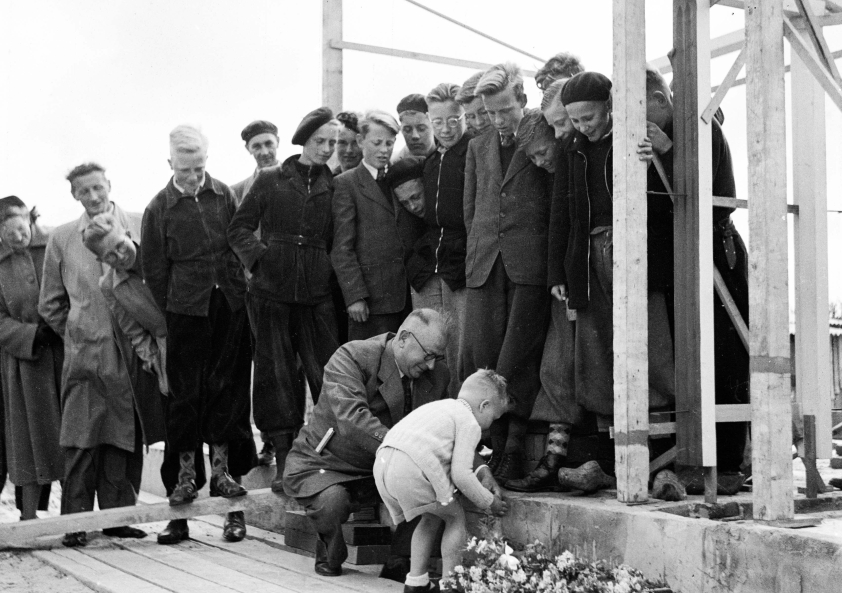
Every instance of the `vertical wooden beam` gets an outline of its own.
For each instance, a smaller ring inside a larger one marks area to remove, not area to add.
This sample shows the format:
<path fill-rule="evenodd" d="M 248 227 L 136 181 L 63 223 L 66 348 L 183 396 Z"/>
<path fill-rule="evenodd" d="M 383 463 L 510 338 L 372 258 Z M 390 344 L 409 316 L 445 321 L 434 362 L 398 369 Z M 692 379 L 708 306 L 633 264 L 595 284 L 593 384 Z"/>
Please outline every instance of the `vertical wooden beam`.
<path fill-rule="evenodd" d="M 613 0 L 614 77 L 612 98 L 614 125 L 613 141 L 614 235 L 613 295 L 614 401 L 615 447 L 618 499 L 622 502 L 642 502 L 648 500 L 648 392 L 647 224 L 646 167 L 637 156 L 638 143 L 645 135 L 646 113 L 645 86 L 645 0 Z"/>
<path fill-rule="evenodd" d="M 794 203 L 800 207 L 794 221 L 795 242 L 795 284 L 796 338 L 795 346 L 796 396 L 804 415 L 814 416 L 816 424 L 816 454 L 818 458 L 830 458 L 832 443 L 830 413 L 833 393 L 831 388 L 830 365 L 828 282 L 827 191 L 825 92 L 796 52 L 791 52 L 791 90 L 793 149 L 793 183 Z"/>
<path fill-rule="evenodd" d="M 322 77 L 322 104 L 332 109 L 335 113 L 342 110 L 343 102 L 343 50 L 331 47 L 331 41 L 342 41 L 343 33 L 342 0 L 322 0 L 323 12 Z"/>
<path fill-rule="evenodd" d="M 709 1 L 703 0 L 674 0 L 674 46 L 676 50 L 674 81 L 674 176 L 676 191 L 681 197 L 674 201 L 675 254 L 674 272 L 675 296 L 677 463 L 685 465 L 716 467 L 714 362 L 713 349 L 712 181 L 711 128 L 700 116 L 701 108 L 710 101 Z"/>
<path fill-rule="evenodd" d="M 753 459 L 753 515 L 756 520 L 773 521 L 793 518 L 794 514 L 792 483 L 789 326 L 787 243 L 787 205 L 785 103 L 782 0 L 747 0 L 745 15 L 747 54 L 747 145 L 748 151 L 750 255 L 749 261 L 751 388 Z"/>

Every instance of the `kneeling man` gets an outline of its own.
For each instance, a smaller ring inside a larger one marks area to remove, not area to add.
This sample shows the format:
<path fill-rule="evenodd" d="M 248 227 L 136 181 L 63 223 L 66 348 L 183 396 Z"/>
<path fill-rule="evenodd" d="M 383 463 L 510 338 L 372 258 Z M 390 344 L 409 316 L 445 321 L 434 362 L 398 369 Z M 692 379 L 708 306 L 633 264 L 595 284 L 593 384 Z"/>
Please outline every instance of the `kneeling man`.
<path fill-rule="evenodd" d="M 449 371 L 443 363 L 447 333 L 446 323 L 440 314 L 430 309 L 417 309 L 409 315 L 396 334 L 386 333 L 366 340 L 349 342 L 338 349 L 325 367 L 323 387 L 309 424 L 302 428 L 287 458 L 284 476 L 284 490 L 305 508 L 319 535 L 315 571 L 323 576 L 339 576 L 347 553 L 341 526 L 348 518 L 354 505 L 375 503 L 378 499 L 373 474 L 375 454 L 390 428 L 412 410 L 424 404 L 444 398 L 449 380 Z"/>

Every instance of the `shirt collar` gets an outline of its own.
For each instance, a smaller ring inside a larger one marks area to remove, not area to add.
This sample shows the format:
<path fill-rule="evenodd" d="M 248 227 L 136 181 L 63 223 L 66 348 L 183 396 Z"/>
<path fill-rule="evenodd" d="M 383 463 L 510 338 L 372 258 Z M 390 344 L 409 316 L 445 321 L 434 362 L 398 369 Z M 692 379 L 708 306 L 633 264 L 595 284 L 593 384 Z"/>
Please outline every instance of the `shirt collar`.
<path fill-rule="evenodd" d="M 178 191 L 185 195 L 186 195 L 186 190 L 178 184 L 173 176 L 172 181 L 173 179 L 173 184 Z M 206 173 L 203 173 L 202 179 L 198 186 L 197 196 L 205 184 L 206 178 Z"/>
<path fill-rule="evenodd" d="M 379 170 L 366 163 L 365 160 L 360 161 L 376 181 L 377 180 L 378 172 Z"/>

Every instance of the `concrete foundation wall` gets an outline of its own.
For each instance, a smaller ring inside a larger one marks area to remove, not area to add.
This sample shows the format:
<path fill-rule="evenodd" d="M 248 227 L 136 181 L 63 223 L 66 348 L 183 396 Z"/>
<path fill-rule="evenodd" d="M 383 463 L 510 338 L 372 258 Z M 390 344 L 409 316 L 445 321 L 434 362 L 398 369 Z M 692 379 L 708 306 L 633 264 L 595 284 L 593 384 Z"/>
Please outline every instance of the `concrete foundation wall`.
<path fill-rule="evenodd" d="M 842 593 L 842 531 L 831 535 L 803 530 L 794 530 L 761 526 L 751 522 L 720 522 L 703 519 L 694 519 L 655 511 L 656 505 L 625 506 L 610 498 L 555 496 L 511 496 L 509 514 L 493 526 L 508 539 L 524 544 L 538 540 L 549 545 L 555 554 L 566 549 L 585 559 L 602 559 L 628 564 L 643 571 L 647 576 L 664 578 L 677 593 Z M 478 535 L 488 519 L 470 512 L 470 528 Z"/>

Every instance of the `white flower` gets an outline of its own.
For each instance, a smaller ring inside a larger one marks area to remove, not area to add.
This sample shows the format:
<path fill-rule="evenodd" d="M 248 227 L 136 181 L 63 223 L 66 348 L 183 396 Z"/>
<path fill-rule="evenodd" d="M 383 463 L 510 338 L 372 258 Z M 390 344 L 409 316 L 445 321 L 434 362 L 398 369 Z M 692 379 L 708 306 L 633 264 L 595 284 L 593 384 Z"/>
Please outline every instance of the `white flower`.
<path fill-rule="evenodd" d="M 468 543 L 466 549 L 468 551 L 470 551 L 474 549 L 477 545 L 477 539 L 476 537 L 472 537 Z"/>
<path fill-rule="evenodd" d="M 479 541 L 476 545 L 476 552 L 481 554 L 482 553 L 487 550 L 487 549 L 489 545 L 487 540 L 484 539 Z"/>
<path fill-rule="evenodd" d="M 506 546 L 508 553 L 502 554 L 498 559 L 498 563 L 502 566 L 507 568 L 512 571 L 517 570 L 519 566 L 519 560 L 515 557 L 510 555 L 512 549 Z"/>
<path fill-rule="evenodd" d="M 457 565 L 454 569 L 454 571 L 455 573 L 460 574 L 464 573 L 465 570 L 463 566 L 461 565 Z"/>

